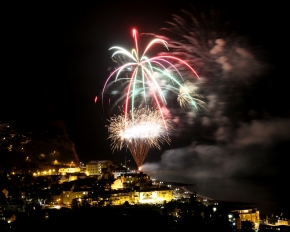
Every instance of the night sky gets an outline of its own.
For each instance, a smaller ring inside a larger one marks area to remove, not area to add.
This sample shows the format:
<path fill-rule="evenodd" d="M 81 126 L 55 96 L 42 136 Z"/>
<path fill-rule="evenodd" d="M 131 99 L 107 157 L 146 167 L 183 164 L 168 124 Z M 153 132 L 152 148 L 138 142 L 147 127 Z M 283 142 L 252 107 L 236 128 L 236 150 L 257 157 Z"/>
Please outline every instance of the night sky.
<path fill-rule="evenodd" d="M 179 123 L 171 137 L 173 143 L 160 151 L 150 151 L 143 167 L 152 170 L 184 170 L 188 179 L 190 175 L 207 177 L 240 176 L 289 176 L 288 159 L 290 148 L 290 130 L 287 73 L 286 66 L 288 45 L 286 24 L 288 17 L 284 6 L 278 2 L 255 5 L 246 1 L 236 1 L 231 5 L 218 0 L 212 5 L 208 2 L 203 5 L 191 0 L 192 9 L 187 2 L 171 3 L 167 0 L 156 3 L 136 1 L 106 1 L 102 4 L 96 1 L 84 3 L 52 4 L 54 3 L 22 4 L 10 3 L 2 7 L 2 47 L 1 104 L 0 114 L 2 120 L 26 123 L 59 118 L 64 120 L 69 137 L 74 143 L 80 160 L 86 162 L 92 159 L 111 159 L 120 161 L 131 158 L 129 152 L 111 153 L 108 139 L 107 120 L 112 113 L 102 109 L 100 95 L 106 79 L 109 75 L 108 68 L 114 66 L 109 48 L 116 45 L 124 47 L 129 50 L 134 46 L 130 30 L 135 27 L 140 34 L 147 33 L 170 38 L 169 43 L 177 38 L 182 45 L 180 54 L 200 73 L 199 89 L 207 105 L 207 111 L 197 112 L 195 118 L 192 113 L 176 109 L 171 112 Z M 194 47 L 189 40 L 160 29 L 171 27 L 167 22 L 172 22 L 174 14 L 185 18 L 182 9 L 188 10 L 199 23 L 192 24 L 188 18 L 184 27 L 187 31 L 196 31 L 198 44 Z M 153 37 L 142 35 L 139 40 L 147 41 Z M 99 99 L 95 105 L 94 99 L 97 95 Z"/>

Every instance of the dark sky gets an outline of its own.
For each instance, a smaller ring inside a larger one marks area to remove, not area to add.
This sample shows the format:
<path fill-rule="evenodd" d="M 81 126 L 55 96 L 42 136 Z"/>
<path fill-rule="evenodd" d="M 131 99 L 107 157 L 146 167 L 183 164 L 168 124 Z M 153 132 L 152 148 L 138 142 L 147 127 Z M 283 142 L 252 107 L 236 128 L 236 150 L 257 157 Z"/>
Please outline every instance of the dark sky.
<path fill-rule="evenodd" d="M 201 78 L 199 86 L 209 110 L 198 113 L 195 118 L 191 113 L 172 109 L 172 114 L 181 122 L 172 136 L 172 145 L 161 151 L 150 151 L 145 163 L 148 169 L 167 169 L 186 170 L 188 175 L 216 176 L 235 175 L 255 176 L 260 175 L 288 175 L 287 164 L 290 148 L 289 141 L 290 135 L 289 104 L 287 100 L 288 90 L 286 66 L 287 53 L 286 28 L 287 18 L 283 5 L 266 3 L 255 5 L 246 1 L 236 1 L 231 5 L 216 0 L 211 12 L 207 3 L 202 7 L 195 1 L 191 1 L 194 11 L 187 2 L 170 3 L 170 1 L 158 1 L 158 3 L 131 1 L 97 1 L 84 3 L 55 4 L 51 3 L 25 4 L 10 3 L 2 7 L 3 18 L 2 25 L 2 44 L 1 107 L 0 115 L 4 120 L 28 122 L 41 120 L 47 118 L 62 118 L 71 139 L 75 144 L 80 160 L 85 162 L 91 159 L 112 159 L 123 160 L 125 152 L 111 154 L 106 126 L 109 113 L 103 110 L 100 103 L 100 94 L 105 81 L 109 74 L 108 68 L 113 65 L 109 48 L 116 45 L 130 49 L 134 46 L 130 31 L 134 26 L 140 33 L 151 33 L 161 36 L 166 36 L 160 28 L 170 26 L 165 22 L 173 20 L 172 14 L 184 16 L 180 9 L 186 9 L 198 20 L 198 24 L 191 24 L 189 18 L 183 29 L 196 31 L 198 43 L 196 47 L 189 45 L 194 41 L 185 40 L 183 49 L 190 54 L 184 57 L 200 72 Z M 99 97 L 97 104 L 93 103 L 95 96 Z"/>
<path fill-rule="evenodd" d="M 175 11 L 175 6 L 167 3 L 164 8 L 149 3 L 143 4 L 139 3 L 106 1 L 106 3 L 98 2 L 62 4 L 7 4 L 4 8 L 4 42 L 2 46 L 4 61 L 1 83 L 1 89 L 2 120 L 28 122 L 57 117 L 64 118 L 67 131 L 75 144 L 77 151 L 81 160 L 86 161 L 93 159 L 104 159 L 110 157 L 110 150 L 106 125 L 108 116 L 99 105 L 94 103 L 95 96 L 99 96 L 109 72 L 108 68 L 112 66 L 111 53 L 107 50 L 114 45 L 127 46 L 130 50 L 132 45 L 131 29 L 135 27 L 141 32 L 154 32 L 164 25 L 164 21 L 171 18 L 170 14 Z"/>

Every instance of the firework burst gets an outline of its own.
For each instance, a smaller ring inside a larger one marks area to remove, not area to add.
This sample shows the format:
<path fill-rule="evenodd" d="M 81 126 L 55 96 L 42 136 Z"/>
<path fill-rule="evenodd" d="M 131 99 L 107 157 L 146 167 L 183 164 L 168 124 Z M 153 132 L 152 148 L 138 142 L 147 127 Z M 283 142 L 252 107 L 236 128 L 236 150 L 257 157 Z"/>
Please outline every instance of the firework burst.
<path fill-rule="evenodd" d="M 187 79 L 192 79 L 193 82 L 198 76 L 194 69 L 186 62 L 178 57 L 167 55 L 162 55 L 149 57 L 145 54 L 155 45 L 161 44 L 168 50 L 168 43 L 163 39 L 155 38 L 147 45 L 143 53 L 140 53 L 138 45 L 138 35 L 136 30 L 134 28 L 133 33 L 135 48 L 130 52 L 123 48 L 118 46 L 115 46 L 109 49 L 114 51 L 112 57 L 113 61 L 117 63 L 120 66 L 114 70 L 108 78 L 104 86 L 102 94 L 104 99 L 104 91 L 114 85 L 112 83 L 119 83 L 119 86 L 125 86 L 125 92 L 117 102 L 125 102 L 124 111 L 125 119 L 129 111 L 133 114 L 136 107 L 141 105 L 146 106 L 153 104 L 153 107 L 159 109 L 162 118 L 164 119 L 162 108 L 167 105 L 165 90 L 171 90 L 175 93 L 179 93 L 175 89 L 183 88 L 184 78 L 178 70 L 177 66 L 183 65 L 190 73 L 187 77 Z M 192 102 L 191 106 L 197 107 L 196 98 L 192 97 L 190 93 L 186 93 L 186 89 L 183 90 L 185 96 Z"/>
<path fill-rule="evenodd" d="M 147 107 L 145 108 L 135 108 L 126 118 L 125 113 L 115 116 L 110 119 L 109 132 L 110 133 L 108 138 L 112 140 L 111 147 L 113 151 L 120 150 L 125 147 L 129 149 L 138 167 L 142 165 L 147 154 L 150 148 L 154 148 L 161 149 L 160 145 L 166 143 L 170 143 L 169 133 L 169 129 L 171 128 L 170 120 L 162 118 L 159 110 L 153 110 Z M 167 122 L 164 125 L 164 119 Z M 167 124 L 167 127 L 163 126 Z"/>

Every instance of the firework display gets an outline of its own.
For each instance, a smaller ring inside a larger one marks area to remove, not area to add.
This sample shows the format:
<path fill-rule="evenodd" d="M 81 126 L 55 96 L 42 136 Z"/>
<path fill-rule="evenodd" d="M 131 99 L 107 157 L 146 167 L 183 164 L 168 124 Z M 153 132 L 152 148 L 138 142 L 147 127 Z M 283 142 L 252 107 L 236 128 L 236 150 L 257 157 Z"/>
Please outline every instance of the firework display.
<path fill-rule="evenodd" d="M 168 93 L 172 93 L 176 96 L 176 100 L 182 108 L 187 107 L 198 110 L 199 106 L 204 106 L 203 102 L 200 95 L 196 94 L 196 89 L 191 82 L 199 78 L 198 74 L 195 71 L 188 63 L 178 57 L 167 55 L 161 55 L 150 57 L 147 54 L 154 45 L 161 45 L 168 49 L 167 43 L 164 39 L 156 38 L 151 41 L 146 47 L 143 53 L 140 53 L 138 45 L 138 32 L 133 28 L 133 35 L 135 48 L 130 52 L 123 48 L 118 46 L 110 47 L 114 52 L 112 56 L 113 61 L 117 63 L 118 67 L 113 71 L 107 79 L 103 88 L 102 95 L 103 100 L 106 91 L 113 90 L 110 92 L 117 91 L 113 88 L 117 86 L 121 90 L 120 98 L 115 101 L 115 105 L 124 104 L 122 115 L 112 117 L 109 121 L 110 123 L 109 128 L 110 133 L 109 138 L 112 142 L 111 146 L 112 150 L 120 150 L 124 147 L 128 148 L 132 154 L 139 168 L 142 164 L 146 155 L 151 147 L 161 149 L 160 144 L 165 142 L 169 143 L 169 130 L 171 126 L 168 116 L 167 101 L 166 97 Z M 188 70 L 186 79 L 178 69 L 179 65 Z"/>
<path fill-rule="evenodd" d="M 112 141 L 111 147 L 113 151 L 116 150 L 120 150 L 124 147 L 129 149 L 138 167 L 141 166 L 148 152 L 151 147 L 161 149 L 160 144 L 170 143 L 170 139 L 168 135 L 168 131 L 170 128 L 170 120 L 162 118 L 159 110 L 153 110 L 147 107 L 143 108 L 134 109 L 134 112 L 129 114 L 127 118 L 124 114 L 113 117 L 109 120 L 110 122 L 110 133 L 109 137 Z M 164 119 L 167 122 L 164 125 Z M 167 128 L 164 126 L 167 125 Z"/>
<path fill-rule="evenodd" d="M 183 60 L 175 56 L 165 55 L 149 57 L 145 54 L 155 45 L 159 44 L 164 45 L 168 50 L 167 42 L 162 39 L 153 39 L 147 46 L 141 56 L 138 46 L 137 32 L 134 28 L 133 33 L 135 47 L 130 54 L 130 52 L 121 47 L 115 46 L 109 49 L 115 51 L 112 56 L 113 60 L 120 66 L 117 69 L 113 71 L 107 79 L 102 92 L 103 98 L 105 90 L 114 82 L 120 82 L 120 86 L 125 84 L 126 93 L 120 98 L 126 102 L 124 108 L 125 118 L 128 111 L 134 112 L 133 108 L 137 108 L 141 105 L 147 105 L 154 104 L 154 107 L 158 108 L 162 114 L 161 107 L 167 104 L 166 98 L 164 90 L 171 90 L 173 91 L 180 88 L 183 88 L 184 78 L 176 67 L 182 65 L 192 74 L 188 75 L 194 82 L 194 77 L 198 79 L 198 75 L 192 67 Z M 186 93 L 186 88 L 183 92 L 187 95 L 187 100 L 191 99 L 192 106 L 197 107 L 195 100 L 195 98 L 190 96 L 190 93 Z"/>

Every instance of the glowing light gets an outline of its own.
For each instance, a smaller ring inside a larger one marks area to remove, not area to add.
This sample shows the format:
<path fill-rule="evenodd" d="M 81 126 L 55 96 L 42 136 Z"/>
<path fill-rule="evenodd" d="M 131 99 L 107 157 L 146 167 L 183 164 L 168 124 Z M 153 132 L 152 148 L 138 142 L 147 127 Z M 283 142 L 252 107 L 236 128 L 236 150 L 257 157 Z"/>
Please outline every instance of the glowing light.
<path fill-rule="evenodd" d="M 168 129 L 171 125 L 169 119 L 163 119 L 160 114 L 159 110 L 152 110 L 148 108 L 140 108 L 136 109 L 126 117 L 124 113 L 120 115 L 113 117 L 109 120 L 110 124 L 109 129 L 109 138 L 112 141 L 111 146 L 112 150 L 120 150 L 124 147 L 129 149 L 138 167 L 141 166 L 148 152 L 151 147 L 161 149 L 160 144 L 166 143 L 170 144 L 170 140 L 168 136 Z M 164 126 L 167 125 L 167 128 Z"/>

